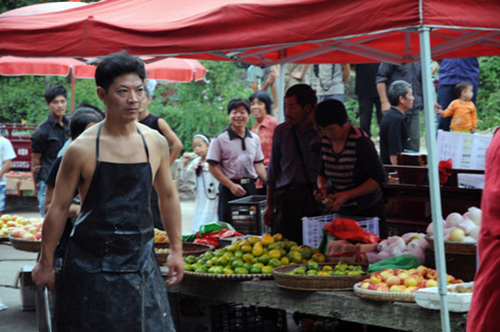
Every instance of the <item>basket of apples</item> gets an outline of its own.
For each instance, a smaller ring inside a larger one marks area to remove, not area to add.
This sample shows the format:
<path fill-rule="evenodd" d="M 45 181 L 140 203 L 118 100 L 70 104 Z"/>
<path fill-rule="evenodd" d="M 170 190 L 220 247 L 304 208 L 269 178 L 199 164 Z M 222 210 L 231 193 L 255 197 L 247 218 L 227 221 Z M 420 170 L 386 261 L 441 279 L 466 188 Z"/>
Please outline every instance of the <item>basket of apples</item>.
<path fill-rule="evenodd" d="M 30 252 L 40 252 L 41 246 L 41 233 L 43 225 L 43 222 L 39 222 L 21 227 L 14 230 L 9 234 L 9 240 L 14 248 L 18 250 Z"/>
<path fill-rule="evenodd" d="M 403 269 L 385 269 L 371 274 L 369 278 L 355 284 L 353 288 L 356 295 L 365 298 L 381 301 L 390 301 L 415 302 L 414 292 L 419 289 L 431 287 L 437 287 L 437 274 L 436 270 L 428 268 L 424 266 L 418 266 L 420 267 L 407 270 Z M 454 284 L 463 283 L 463 281 L 455 278 L 451 275 L 447 274 L 447 284 Z"/>

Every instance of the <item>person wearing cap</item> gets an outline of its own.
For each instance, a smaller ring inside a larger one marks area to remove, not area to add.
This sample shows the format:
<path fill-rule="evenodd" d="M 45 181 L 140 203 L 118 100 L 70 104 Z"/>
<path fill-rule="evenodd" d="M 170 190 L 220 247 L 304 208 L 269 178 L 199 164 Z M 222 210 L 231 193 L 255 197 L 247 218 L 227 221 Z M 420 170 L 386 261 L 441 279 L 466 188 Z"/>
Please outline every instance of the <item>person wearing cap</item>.
<path fill-rule="evenodd" d="M 379 236 L 386 239 L 387 235 L 385 220 L 384 205 L 381 189 L 386 183 L 386 175 L 380 159 L 373 143 L 366 133 L 358 128 L 347 123 L 347 113 L 342 102 L 335 100 L 327 100 L 316 106 L 315 119 L 321 135 L 321 158 L 319 174 L 317 180 L 317 196 L 319 200 L 329 199 L 328 209 L 333 212 L 350 216 L 379 217 Z"/>
<path fill-rule="evenodd" d="M 215 136 L 210 145 L 207 156 L 210 172 L 219 182 L 219 196 L 218 213 L 219 221 L 232 222 L 232 212 L 228 202 L 242 197 L 258 194 L 254 183 L 258 178 L 263 181 L 266 179 L 266 171 L 264 165 L 264 158 L 259 137 L 246 128 L 250 115 L 250 104 L 249 99 L 239 98 L 230 100 L 228 104 L 228 117 L 231 124 Z"/>

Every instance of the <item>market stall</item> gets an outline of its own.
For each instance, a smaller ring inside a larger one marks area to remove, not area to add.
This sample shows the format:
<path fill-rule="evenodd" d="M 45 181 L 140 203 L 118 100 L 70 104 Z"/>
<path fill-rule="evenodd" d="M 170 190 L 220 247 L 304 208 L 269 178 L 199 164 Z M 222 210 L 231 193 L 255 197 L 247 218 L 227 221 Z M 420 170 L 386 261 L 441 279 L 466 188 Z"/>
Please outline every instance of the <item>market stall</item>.
<path fill-rule="evenodd" d="M 430 208 L 435 227 L 436 260 L 441 275 L 447 271 L 443 263 L 444 247 L 440 225 L 442 214 L 436 155 L 434 113 L 433 115 L 430 60 L 449 57 L 495 55 L 499 53 L 500 26 L 492 13 L 499 12 L 499 3 L 493 0 L 458 7 L 450 0 L 368 2 L 364 1 L 240 1 L 218 1 L 213 3 L 193 1 L 181 5 L 159 1 L 136 1 L 137 9 L 122 1 L 105 1 L 73 10 L 69 14 L 50 14 L 24 19 L 10 18 L 0 19 L 7 39 L 0 45 L 0 54 L 32 55 L 25 45 L 35 46 L 39 55 L 80 56 L 98 56 L 125 49 L 136 55 L 159 54 L 176 56 L 180 54 L 212 60 L 235 60 L 264 65 L 292 62 L 316 63 L 335 62 L 355 63 L 381 61 L 402 64 L 420 60 L 422 64 L 425 106 L 425 120 L 429 157 L 429 180 Z M 70 40 L 74 43 L 64 48 L 49 49 L 50 45 L 35 45 L 48 35 L 57 40 Z M 442 329 L 449 330 L 446 301 L 442 301 Z M 440 284 L 442 298 L 446 299 L 445 285 L 441 279 Z M 170 6 L 164 11 L 157 10 L 161 6 Z M 158 24 L 151 24 L 153 18 L 158 18 Z M 142 20 L 148 16 L 147 25 Z"/>
<path fill-rule="evenodd" d="M 217 300 L 270 308 L 297 311 L 302 313 L 338 319 L 346 321 L 392 328 L 404 331 L 422 332 L 437 331 L 441 330 L 440 311 L 421 308 L 414 303 L 373 301 L 358 297 L 351 291 L 303 291 L 284 289 L 277 286 L 275 280 L 243 281 L 228 281 L 206 280 L 202 282 L 198 279 L 186 277 L 181 284 L 174 286 L 167 286 L 169 293 L 195 296 L 201 300 L 206 299 Z M 450 319 L 451 331 L 464 331 L 467 315 L 463 313 L 450 313 Z"/>

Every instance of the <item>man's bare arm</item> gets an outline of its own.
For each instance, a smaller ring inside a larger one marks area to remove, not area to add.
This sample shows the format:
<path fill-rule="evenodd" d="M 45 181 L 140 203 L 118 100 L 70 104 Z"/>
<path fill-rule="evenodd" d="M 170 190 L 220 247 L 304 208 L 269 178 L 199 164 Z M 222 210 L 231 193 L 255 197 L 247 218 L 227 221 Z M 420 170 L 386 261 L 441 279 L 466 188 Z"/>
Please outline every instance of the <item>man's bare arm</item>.
<path fill-rule="evenodd" d="M 376 84 L 376 88 L 381 102 L 381 108 L 382 114 L 385 114 L 390 107 L 390 103 L 389 103 L 387 95 L 386 88 L 387 87 L 385 82 L 380 82 Z"/>
<path fill-rule="evenodd" d="M 262 182 L 265 182 L 267 176 L 267 172 L 265 167 L 263 163 L 263 162 L 259 163 L 255 163 L 254 166 L 259 178 Z"/>
<path fill-rule="evenodd" d="M 44 222 L 42 233 L 42 237 L 41 256 L 39 261 L 33 270 L 32 277 L 37 286 L 41 289 L 46 285 L 51 289 L 53 289 L 55 278 L 53 271 L 53 258 L 56 247 L 62 235 L 66 222 L 69 208 L 80 178 L 82 160 L 86 157 L 75 148 L 69 147 L 65 154 L 57 178 L 57 183 L 54 192 L 53 200 Z"/>
<path fill-rule="evenodd" d="M 160 211 L 162 218 L 163 224 L 169 238 L 170 248 L 170 252 L 167 263 L 169 269 L 168 284 L 176 284 L 181 282 L 184 274 L 184 265 L 182 253 L 182 221 L 180 203 L 170 170 L 168 144 L 163 137 L 158 136 L 155 138 L 155 153 L 160 154 L 160 162 L 158 170 L 155 177 L 154 184 L 158 194 Z"/>
<path fill-rule="evenodd" d="M 41 170 L 41 163 L 42 153 L 40 153 L 32 152 L 31 164 L 32 166 L 32 172 L 34 175 L 38 174 Z"/>
<path fill-rule="evenodd" d="M 176 134 L 164 119 L 160 118 L 158 121 L 158 125 L 160 130 L 167 139 L 172 145 L 172 149 L 170 153 L 169 161 L 171 167 L 177 158 L 183 147 L 182 143 Z"/>

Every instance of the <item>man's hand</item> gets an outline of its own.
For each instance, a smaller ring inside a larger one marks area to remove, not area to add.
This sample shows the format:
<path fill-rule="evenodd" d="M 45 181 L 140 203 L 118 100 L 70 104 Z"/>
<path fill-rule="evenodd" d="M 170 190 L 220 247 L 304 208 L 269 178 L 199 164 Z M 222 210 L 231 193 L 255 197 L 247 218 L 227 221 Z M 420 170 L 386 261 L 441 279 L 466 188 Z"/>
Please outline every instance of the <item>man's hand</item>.
<path fill-rule="evenodd" d="M 32 271 L 32 279 L 40 291 L 46 286 L 48 286 L 49 290 L 53 290 L 55 282 L 55 274 L 52 266 L 48 266 L 38 262 L 35 266 Z"/>
<path fill-rule="evenodd" d="M 303 75 L 301 71 L 294 71 L 291 73 L 291 77 L 297 80 L 301 81 L 303 79 Z"/>
<path fill-rule="evenodd" d="M 236 197 L 241 197 L 245 195 L 246 193 L 245 189 L 240 185 L 238 184 L 233 183 L 233 185 L 229 188 L 233 195 L 238 196 Z"/>
<path fill-rule="evenodd" d="M 337 211 L 346 203 L 349 198 L 347 192 L 340 192 L 335 194 L 331 197 L 332 201 L 332 203 L 327 207 L 332 211 Z"/>
<path fill-rule="evenodd" d="M 273 209 L 269 207 L 266 209 L 263 216 L 265 225 L 269 227 L 273 226 L 272 225 L 273 215 Z"/>
<path fill-rule="evenodd" d="M 384 101 L 382 101 L 381 104 L 381 110 L 382 114 L 384 114 L 389 110 L 391 106 L 388 100 Z"/>
<path fill-rule="evenodd" d="M 182 255 L 182 253 L 178 252 L 171 252 L 168 256 L 167 260 L 168 272 L 168 277 L 167 281 L 169 285 L 174 285 L 179 283 L 182 281 L 184 274 L 184 261 Z"/>
<path fill-rule="evenodd" d="M 34 166 L 36 165 L 32 166 L 32 173 L 34 174 L 38 174 L 41 170 L 42 166 L 40 165 L 38 165 Z"/>

